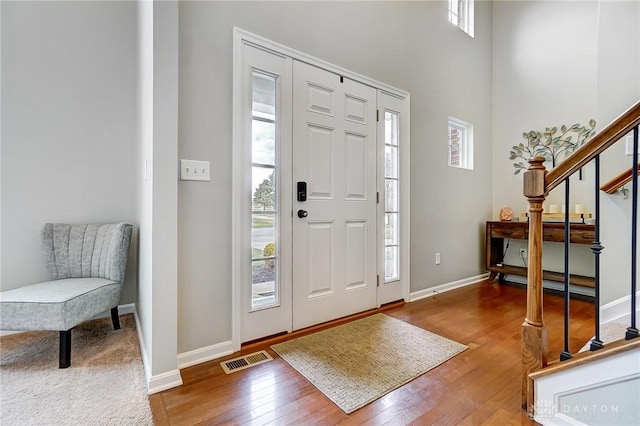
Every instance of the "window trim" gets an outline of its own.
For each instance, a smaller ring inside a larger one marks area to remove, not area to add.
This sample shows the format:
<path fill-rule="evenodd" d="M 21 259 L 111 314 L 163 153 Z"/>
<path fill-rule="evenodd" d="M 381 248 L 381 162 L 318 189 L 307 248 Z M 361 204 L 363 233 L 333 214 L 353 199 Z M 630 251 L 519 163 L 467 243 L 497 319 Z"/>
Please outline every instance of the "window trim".
<path fill-rule="evenodd" d="M 448 11 L 448 16 L 449 22 L 456 26 L 474 39 L 474 20 L 475 22 L 474 0 L 449 0 Z M 454 13 L 454 9 L 458 9 L 458 11 Z M 462 16 L 462 19 L 459 17 Z"/>
<path fill-rule="evenodd" d="M 473 125 L 462 120 L 452 117 L 448 117 L 447 139 L 448 153 L 447 151 L 448 166 L 461 169 L 474 170 L 473 139 Z M 461 135 L 459 144 L 460 160 L 459 164 L 452 164 L 452 158 L 451 154 L 452 150 L 451 135 L 451 126 L 459 130 Z"/>

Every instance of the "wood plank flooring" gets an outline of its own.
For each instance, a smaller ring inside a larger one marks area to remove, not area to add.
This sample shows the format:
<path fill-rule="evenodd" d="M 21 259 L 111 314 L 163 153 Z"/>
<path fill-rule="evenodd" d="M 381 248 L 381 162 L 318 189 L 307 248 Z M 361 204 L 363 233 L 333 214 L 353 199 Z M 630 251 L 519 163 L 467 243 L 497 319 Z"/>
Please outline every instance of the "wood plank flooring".
<path fill-rule="evenodd" d="M 384 313 L 469 346 L 468 350 L 376 401 L 348 415 L 342 411 L 268 347 L 291 336 L 282 336 L 244 346 L 242 351 L 226 358 L 205 363 L 181 370 L 183 386 L 149 396 L 156 425 L 289 425 L 520 425 L 537 424 L 529 421 L 520 407 L 520 331 L 525 313 L 526 294 L 524 289 L 483 282 L 415 302 L 389 306 Z M 587 301 L 571 300 L 570 351 L 577 352 L 593 335 L 593 304 Z M 550 361 L 557 359 L 562 348 L 562 299 L 557 296 L 544 294 L 544 317 L 549 330 Z M 265 348 L 275 360 L 229 375 L 224 373 L 218 362 Z"/>

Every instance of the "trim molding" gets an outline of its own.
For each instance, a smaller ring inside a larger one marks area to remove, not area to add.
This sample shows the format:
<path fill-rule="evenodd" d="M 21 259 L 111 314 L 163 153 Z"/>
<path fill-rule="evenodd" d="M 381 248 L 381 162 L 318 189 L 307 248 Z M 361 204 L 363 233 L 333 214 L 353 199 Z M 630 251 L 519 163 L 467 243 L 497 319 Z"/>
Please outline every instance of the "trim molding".
<path fill-rule="evenodd" d="M 234 27 L 234 34 L 240 42 L 243 40 L 256 46 L 263 49 L 265 48 L 279 55 L 292 58 L 343 76 L 383 91 L 389 95 L 402 99 L 408 97 L 409 92 L 392 86 L 352 71 L 316 57 L 297 50 L 245 30 L 238 27 Z"/>
<path fill-rule="evenodd" d="M 180 369 L 188 367 L 232 354 L 234 352 L 233 348 L 233 344 L 231 340 L 212 345 L 186 352 L 178 354 L 178 368 Z"/>
<path fill-rule="evenodd" d="M 179 370 L 176 369 L 150 377 L 148 381 L 148 394 L 153 394 L 159 392 L 182 385 L 183 383 Z"/>
<path fill-rule="evenodd" d="M 134 305 L 134 316 L 136 325 L 136 329 L 143 365 L 147 386 L 147 390 L 149 394 L 149 387 L 151 375 L 151 366 L 147 352 L 142 333 L 142 328 L 137 311 Z"/>
<path fill-rule="evenodd" d="M 573 293 L 591 297 L 594 297 L 594 289 L 592 288 L 574 285 L 570 285 L 570 292 Z M 506 274 L 505 280 L 512 283 L 521 284 L 526 287 L 527 283 L 527 277 L 511 274 Z M 564 291 L 564 284 L 562 283 L 547 280 L 543 280 L 543 288 L 558 291 Z"/>
<path fill-rule="evenodd" d="M 474 284 L 482 281 L 488 278 L 489 274 L 485 273 L 483 274 L 463 279 L 447 283 L 410 293 L 409 296 L 409 302 L 412 302 L 437 295 L 438 294 L 455 289 Z"/>
<path fill-rule="evenodd" d="M 174 370 L 154 376 L 151 373 L 151 365 L 142 334 L 142 329 L 135 304 L 125 305 L 128 309 L 132 309 L 134 315 L 140 350 L 143 364 L 147 386 L 147 390 L 148 394 L 151 394 L 182 385 L 183 383 L 179 370 Z"/>
<path fill-rule="evenodd" d="M 600 307 L 601 324 L 605 324 L 614 322 L 630 324 L 631 295 L 626 296 L 608 303 Z M 636 306 L 637 308 L 636 313 L 640 316 L 640 290 L 636 294 Z"/>

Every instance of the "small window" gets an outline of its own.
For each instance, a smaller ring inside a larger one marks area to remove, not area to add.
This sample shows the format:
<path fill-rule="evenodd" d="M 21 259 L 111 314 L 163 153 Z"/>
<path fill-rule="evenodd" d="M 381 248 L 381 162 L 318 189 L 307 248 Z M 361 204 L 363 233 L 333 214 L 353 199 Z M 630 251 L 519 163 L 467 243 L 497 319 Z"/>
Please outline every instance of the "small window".
<path fill-rule="evenodd" d="M 448 165 L 450 166 L 473 170 L 473 125 L 449 116 L 448 125 Z"/>
<path fill-rule="evenodd" d="M 461 29 L 473 38 L 474 36 L 474 0 L 449 0 L 449 21 Z"/>
<path fill-rule="evenodd" d="M 251 264 L 252 271 L 251 302 L 252 310 L 279 305 L 279 295 L 278 264 L 279 211 L 277 178 L 278 174 L 278 146 L 277 123 L 278 115 L 276 99 L 277 91 L 277 77 L 255 70 L 252 73 L 251 152 L 251 179 L 252 183 L 251 204 L 252 208 L 251 221 L 251 245 L 252 249 Z"/>
<path fill-rule="evenodd" d="M 385 208 L 384 228 L 385 242 L 385 282 L 396 281 L 400 279 L 400 253 L 399 249 L 400 245 L 399 237 L 400 233 L 399 204 L 399 140 L 400 136 L 399 129 L 399 114 L 395 112 L 385 111 L 384 123 L 385 129 L 385 200 L 384 204 Z"/>

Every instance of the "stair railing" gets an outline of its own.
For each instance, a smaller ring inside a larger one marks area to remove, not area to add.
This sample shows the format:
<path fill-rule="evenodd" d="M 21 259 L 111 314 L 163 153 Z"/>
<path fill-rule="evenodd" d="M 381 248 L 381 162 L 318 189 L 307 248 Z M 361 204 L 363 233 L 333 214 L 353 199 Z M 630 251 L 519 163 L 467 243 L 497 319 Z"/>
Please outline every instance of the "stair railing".
<path fill-rule="evenodd" d="M 526 315 L 522 328 L 522 400 L 523 406 L 533 418 L 533 394 L 528 374 L 543 369 L 547 364 L 548 351 L 547 330 L 543 320 L 543 282 L 542 251 L 543 235 L 542 230 L 543 204 L 550 191 L 565 182 L 565 205 L 569 207 L 569 178 L 593 160 L 595 164 L 595 237 L 591 249 L 595 256 L 595 337 L 591 343 L 590 350 L 598 350 L 604 346 L 600 338 L 599 316 L 600 310 L 600 254 L 604 248 L 600 241 L 600 166 L 599 155 L 631 131 L 635 132 L 632 168 L 632 219 L 631 254 L 632 258 L 631 285 L 631 324 L 624 337 L 629 340 L 638 336 L 635 311 L 637 242 L 636 230 L 637 226 L 638 178 L 638 137 L 640 126 L 640 103 L 639 101 L 601 131 L 556 167 L 548 172 L 544 165 L 545 159 L 541 157 L 531 158 L 529 169 L 524 173 L 523 192 L 528 201 L 529 208 L 528 264 L 527 287 L 527 304 Z M 570 221 L 568 211 L 565 217 L 565 296 L 564 347 L 559 358 L 564 361 L 572 356 L 569 350 L 569 302 L 570 298 L 568 250 Z"/>

